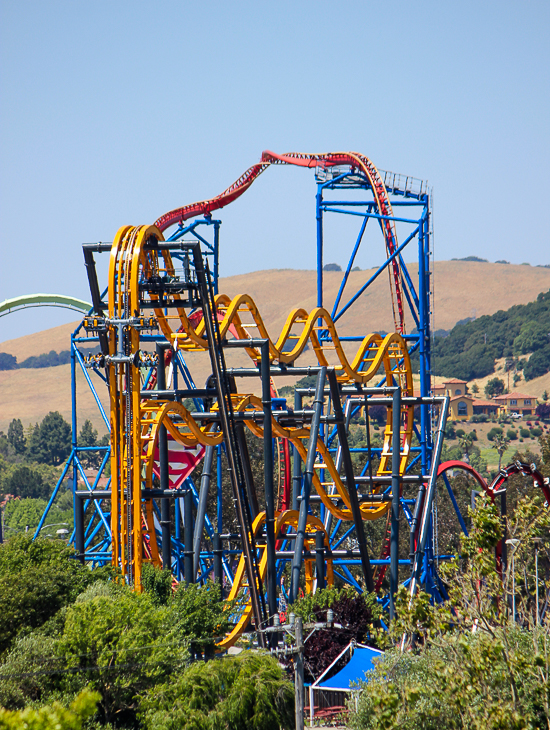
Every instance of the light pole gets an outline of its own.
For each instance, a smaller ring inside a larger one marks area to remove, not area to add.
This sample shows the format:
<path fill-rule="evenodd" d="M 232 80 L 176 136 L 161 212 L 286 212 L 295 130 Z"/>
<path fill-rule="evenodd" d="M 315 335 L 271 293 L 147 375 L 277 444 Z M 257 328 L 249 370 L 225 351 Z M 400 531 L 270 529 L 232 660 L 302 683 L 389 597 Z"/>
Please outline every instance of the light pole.
<path fill-rule="evenodd" d="M 288 646 L 281 648 L 271 648 L 271 654 L 277 656 L 292 656 L 294 660 L 295 692 L 295 730 L 304 730 L 304 648 L 305 642 L 316 630 L 329 628 L 344 628 L 339 624 L 334 622 L 334 613 L 332 609 L 327 609 L 327 621 L 306 625 L 311 630 L 305 640 L 303 634 L 303 618 L 292 613 L 288 615 L 288 624 L 281 625 L 278 614 L 273 615 L 273 625 L 265 629 L 260 629 L 261 633 L 272 634 L 283 631 L 289 635 L 294 641 L 294 646 Z M 310 707 L 310 714 L 313 708 Z"/>
<path fill-rule="evenodd" d="M 536 625 L 539 625 L 540 620 L 539 607 L 539 590 L 538 567 L 538 553 L 541 545 L 543 541 L 541 537 L 536 537 L 532 539 L 535 546 L 535 567 L 536 589 Z"/>
<path fill-rule="evenodd" d="M 512 577 L 512 608 L 513 618 L 514 624 L 516 620 L 515 586 L 515 552 L 520 541 L 514 538 L 509 538 L 511 539 L 506 540 L 506 544 L 510 546 L 512 559 L 511 563 Z"/>

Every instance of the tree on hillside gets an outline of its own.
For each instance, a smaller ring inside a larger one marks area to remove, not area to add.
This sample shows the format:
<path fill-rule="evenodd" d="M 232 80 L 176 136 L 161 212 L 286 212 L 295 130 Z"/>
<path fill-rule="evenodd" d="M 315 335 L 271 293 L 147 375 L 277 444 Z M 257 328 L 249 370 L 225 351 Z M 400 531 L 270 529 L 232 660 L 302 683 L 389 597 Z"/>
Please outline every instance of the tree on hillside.
<path fill-rule="evenodd" d="M 479 387 L 477 383 L 478 382 L 474 382 L 472 386 L 472 392 L 475 394 L 479 393 Z"/>
<path fill-rule="evenodd" d="M 515 352 L 519 354 L 526 354 L 531 353 L 543 347 L 548 344 L 548 335 L 547 328 L 538 322 L 533 320 L 522 323 L 519 335 L 514 340 L 513 346 Z"/>
<path fill-rule="evenodd" d="M 501 466 L 502 458 L 508 447 L 511 440 L 502 434 L 495 434 L 492 444 L 492 448 L 496 450 L 499 456 L 498 469 L 500 472 Z"/>
<path fill-rule="evenodd" d="M 503 394 L 505 390 L 505 384 L 503 380 L 497 377 L 495 377 L 488 381 L 485 387 L 485 395 L 490 398 L 496 396 Z"/>
<path fill-rule="evenodd" d="M 18 367 L 17 363 L 17 359 L 13 355 L 6 353 L 0 352 L 0 370 L 10 370 L 15 369 Z"/>
<path fill-rule="evenodd" d="M 40 424 L 31 429 L 28 440 L 28 452 L 31 459 L 39 462 L 56 466 L 62 463 L 69 455 L 71 451 L 71 428 L 58 411 L 48 413 Z"/>
<path fill-rule="evenodd" d="M 9 424 L 7 437 L 10 444 L 13 448 L 16 454 L 22 454 L 25 452 L 26 442 L 22 423 L 20 419 L 13 419 Z"/>
<path fill-rule="evenodd" d="M 51 494 L 53 487 L 52 480 L 42 473 L 40 469 L 26 464 L 14 464 L 6 470 L 1 479 L 0 484 L 0 494 L 10 494 L 16 497 L 27 498 L 38 498 L 47 499 Z"/>

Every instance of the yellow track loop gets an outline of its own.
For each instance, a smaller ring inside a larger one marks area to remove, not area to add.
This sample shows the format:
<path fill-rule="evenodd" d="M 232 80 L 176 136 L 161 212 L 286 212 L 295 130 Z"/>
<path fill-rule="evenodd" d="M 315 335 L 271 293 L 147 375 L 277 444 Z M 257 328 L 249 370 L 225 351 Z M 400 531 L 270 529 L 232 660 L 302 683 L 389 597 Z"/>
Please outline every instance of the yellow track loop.
<path fill-rule="evenodd" d="M 240 638 L 250 619 L 252 612 L 251 602 L 248 600 L 237 623 L 231 632 L 216 645 L 221 650 L 225 650 L 232 646 Z M 315 535 L 316 531 L 322 531 L 324 535 L 325 548 L 330 548 L 329 540 L 322 522 L 317 517 L 309 515 L 307 519 L 306 534 L 304 544 L 304 550 L 313 550 L 315 546 Z M 282 530 L 288 527 L 297 528 L 299 513 L 295 511 L 289 510 L 282 513 L 276 511 L 275 534 L 275 539 L 280 539 Z M 243 553 L 240 558 L 232 587 L 227 600 L 232 601 L 236 599 L 240 591 L 248 586 Z M 305 560 L 306 593 L 311 593 L 313 589 L 313 560 Z M 261 580 L 264 581 L 267 573 L 267 551 L 264 545 L 261 549 L 261 556 L 259 568 Z M 254 536 L 259 534 L 265 522 L 265 512 L 260 512 L 253 523 Z M 333 583 L 333 566 L 331 558 L 327 558 L 326 565 L 326 582 L 330 587 Z"/>
<path fill-rule="evenodd" d="M 212 432 L 212 422 L 199 428 L 189 412 L 181 405 L 172 401 L 167 402 L 147 401 L 142 406 L 142 453 L 145 464 L 145 488 L 152 488 L 154 456 L 158 439 L 159 425 L 164 425 L 175 440 L 189 447 L 193 447 L 200 443 L 204 445 L 216 445 L 222 441 L 224 435 L 220 432 Z M 317 442 L 317 448 L 322 460 L 316 467 L 313 477 L 313 485 L 326 508 L 338 519 L 349 521 L 353 519 L 348 491 L 339 474 L 331 454 L 320 437 Z M 309 428 L 284 428 L 272 417 L 272 426 L 273 436 L 288 439 L 297 449 L 303 462 L 307 460 L 307 449 L 303 442 L 309 440 Z M 407 464 L 412 436 L 412 407 L 402 408 L 405 426 L 401 448 L 400 474 L 404 473 Z M 381 461 L 376 476 L 391 474 L 388 464 L 392 449 L 391 410 L 389 408 Z M 232 397 L 234 412 L 261 411 L 263 407 L 259 398 L 252 395 L 245 396 L 234 394 Z M 389 509 L 389 502 L 380 503 L 364 503 L 360 506 L 363 519 L 374 520 L 383 517 Z M 252 433 L 259 438 L 263 438 L 263 427 L 251 420 L 246 420 L 245 424 Z M 330 482 L 322 482 L 319 475 L 319 469 L 326 469 L 330 476 Z M 339 507 L 335 502 L 339 498 L 344 504 L 344 508 Z M 381 487 L 374 485 L 373 493 L 378 493 Z M 328 494 L 327 485 L 331 491 L 335 488 L 336 494 Z"/>
<path fill-rule="evenodd" d="M 335 325 L 329 313 L 323 308 L 314 308 L 309 314 L 303 309 L 295 309 L 290 313 L 279 337 L 275 343 L 271 339 L 255 302 L 247 295 L 238 295 L 231 300 L 225 295 L 216 295 L 217 314 L 223 314 L 223 319 L 219 325 L 221 338 L 225 338 L 229 333 L 230 327 L 237 332 L 238 339 L 257 337 L 269 340 L 270 359 L 285 364 L 291 364 L 301 355 L 308 343 L 312 345 L 320 366 L 330 366 L 326 356 L 330 352 L 335 352 L 339 361 L 336 371 L 340 381 L 349 381 L 366 384 L 373 378 L 381 366 L 385 368 L 387 377 L 392 373 L 407 394 L 412 394 L 412 376 L 407 348 L 403 338 L 397 333 L 387 335 L 384 339 L 378 334 L 367 335 L 362 342 L 353 360 L 349 362 L 337 333 Z M 182 331 L 172 334 L 171 339 L 176 347 L 185 350 L 207 349 L 208 344 L 204 338 L 205 325 L 202 320 L 195 329 L 186 317 L 181 317 Z M 251 358 L 256 361 L 260 359 L 260 353 L 254 348 L 246 348 Z M 331 341 L 319 340 L 318 330 L 329 331 Z M 243 322 L 245 314 L 252 321 Z"/>

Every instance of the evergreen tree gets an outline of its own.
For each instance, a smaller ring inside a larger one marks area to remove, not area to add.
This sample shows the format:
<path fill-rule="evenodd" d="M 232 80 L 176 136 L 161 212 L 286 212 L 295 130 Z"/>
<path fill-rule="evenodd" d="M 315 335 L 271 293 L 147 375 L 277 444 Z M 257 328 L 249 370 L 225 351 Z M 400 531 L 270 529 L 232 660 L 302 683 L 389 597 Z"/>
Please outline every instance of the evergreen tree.
<path fill-rule="evenodd" d="M 13 419 L 9 425 L 7 437 L 10 444 L 17 454 L 22 454 L 25 452 L 26 442 L 22 423 L 20 419 Z"/>
<path fill-rule="evenodd" d="M 47 414 L 41 423 L 40 426 L 36 425 L 29 435 L 29 454 L 32 459 L 41 463 L 46 463 L 56 466 L 62 463 L 69 456 L 71 449 L 71 429 L 69 425 L 63 418 L 58 411 Z"/>

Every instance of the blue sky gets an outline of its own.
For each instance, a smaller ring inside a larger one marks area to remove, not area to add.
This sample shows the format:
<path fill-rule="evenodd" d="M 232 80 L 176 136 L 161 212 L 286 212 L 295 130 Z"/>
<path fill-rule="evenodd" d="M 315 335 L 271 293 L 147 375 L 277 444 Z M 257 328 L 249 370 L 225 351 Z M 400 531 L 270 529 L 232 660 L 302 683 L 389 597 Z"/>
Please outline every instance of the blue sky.
<path fill-rule="evenodd" d="M 435 258 L 440 260 L 469 255 L 535 264 L 550 264 L 550 244 L 545 214 L 549 175 L 550 5 L 547 1 L 377 2 L 190 2 L 98 0 L 92 3 L 24 0 L 2 0 L 0 23 L 1 110 L 0 201 L 2 257 L 0 299 L 43 290 L 89 298 L 80 245 L 83 241 L 111 240 L 120 225 L 148 223 L 173 207 L 216 195 L 259 158 L 262 150 L 320 152 L 351 149 L 367 154 L 378 167 L 428 180 L 434 189 Z M 221 274 L 228 275 L 266 268 L 314 268 L 314 181 L 311 171 L 275 167 L 264 174 L 246 195 L 222 212 Z M 0 319 L 0 341 L 73 320 L 75 315 L 57 310 L 32 310 Z M 378 263 L 382 252 L 365 249 L 359 262 L 363 268 Z"/>

